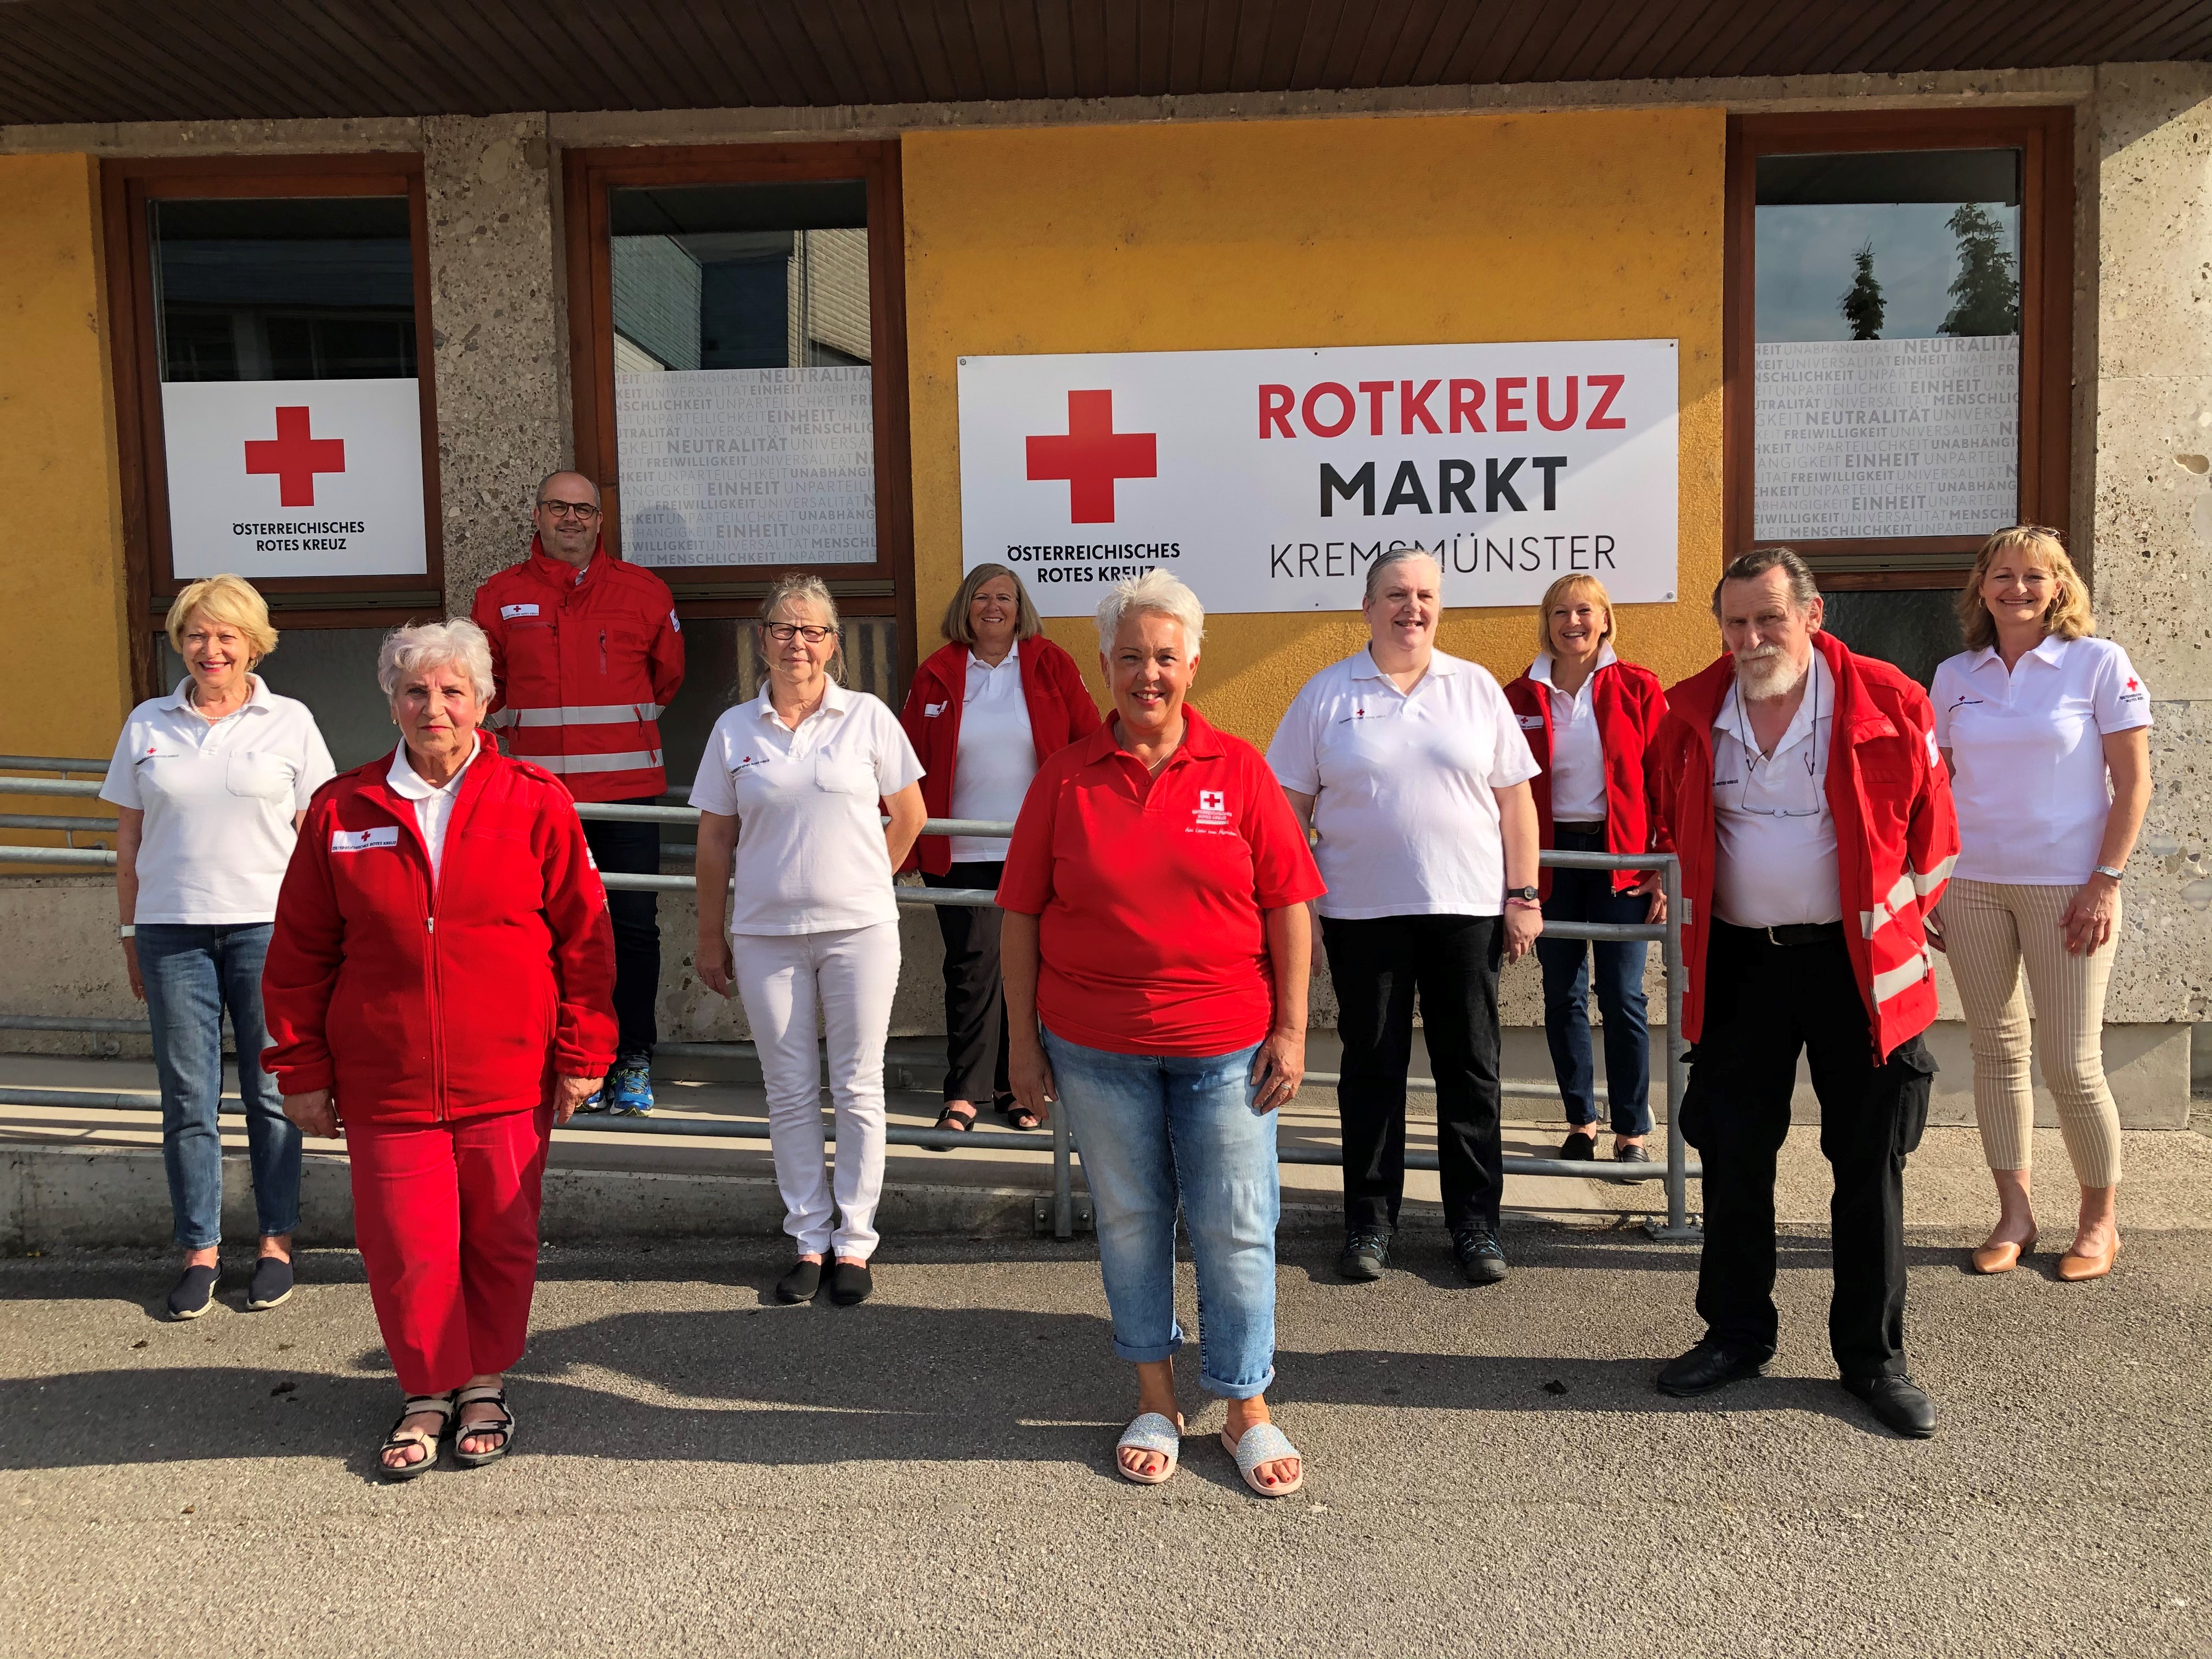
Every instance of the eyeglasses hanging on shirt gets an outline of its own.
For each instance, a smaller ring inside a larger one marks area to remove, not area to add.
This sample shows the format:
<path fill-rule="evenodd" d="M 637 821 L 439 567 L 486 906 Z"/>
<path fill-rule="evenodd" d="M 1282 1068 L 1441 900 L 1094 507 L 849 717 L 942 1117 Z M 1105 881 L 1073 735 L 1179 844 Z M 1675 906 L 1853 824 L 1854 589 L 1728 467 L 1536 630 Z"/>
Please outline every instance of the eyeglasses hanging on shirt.
<path fill-rule="evenodd" d="M 1753 768 L 1764 763 L 1771 769 L 1774 758 L 1761 752 L 1753 740 L 1740 692 L 1736 703 L 1739 722 L 1738 739 L 1744 758 L 1744 775 L 1741 780 L 1716 780 L 1717 787 L 1732 781 L 1739 785 L 1739 811 L 1747 814 L 1786 818 L 1818 817 L 1826 804 L 1820 799 L 1818 786 L 1814 781 L 1813 805 L 1797 808 L 1751 805 L 1748 797 Z M 1808 691 L 1811 701 L 1802 763 L 1808 781 L 1817 781 L 1818 744 L 1818 679 L 1817 665 Z"/>

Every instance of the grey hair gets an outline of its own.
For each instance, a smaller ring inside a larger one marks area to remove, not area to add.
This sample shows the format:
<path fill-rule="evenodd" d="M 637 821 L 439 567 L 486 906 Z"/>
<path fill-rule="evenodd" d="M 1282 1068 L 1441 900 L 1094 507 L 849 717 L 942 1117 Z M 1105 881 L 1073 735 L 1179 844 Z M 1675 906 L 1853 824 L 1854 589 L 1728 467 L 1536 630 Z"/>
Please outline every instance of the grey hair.
<path fill-rule="evenodd" d="M 402 678 L 447 664 L 455 664 L 466 672 L 479 702 L 489 702 L 495 692 L 491 655 L 486 635 L 474 622 L 465 619 L 402 626 L 386 635 L 379 651 L 377 680 L 388 702 L 396 698 Z"/>
<path fill-rule="evenodd" d="M 1775 568 L 1786 571 L 1790 601 L 1793 608 L 1803 611 L 1820 596 L 1817 581 L 1812 570 L 1802 556 L 1785 545 L 1759 549 L 1742 554 L 1728 563 L 1712 592 L 1711 609 L 1717 619 L 1721 616 L 1721 592 L 1729 581 L 1754 580 Z"/>
<path fill-rule="evenodd" d="M 841 685 L 846 684 L 847 661 L 838 609 L 832 593 L 822 579 L 810 572 L 790 572 L 778 578 L 760 605 L 758 627 L 763 632 L 781 606 L 793 601 L 818 606 L 826 615 L 829 625 L 836 629 L 839 645 L 823 670 L 830 678 Z M 769 672 L 765 647 L 758 642 L 763 635 L 757 635 L 756 656 L 763 673 Z"/>
<path fill-rule="evenodd" d="M 1195 595 L 1185 583 L 1165 570 L 1155 567 L 1137 578 L 1116 583 L 1096 609 L 1101 653 L 1111 653 L 1120 624 L 1127 615 L 1149 613 L 1168 617 L 1182 625 L 1187 651 L 1194 656 L 1200 651 L 1204 632 L 1204 612 Z"/>
<path fill-rule="evenodd" d="M 574 468 L 565 467 L 556 469 L 544 475 L 537 488 L 534 501 L 543 503 L 545 488 L 554 478 L 565 476 L 576 476 L 592 489 L 594 506 L 602 505 L 599 484 L 587 475 Z"/>
<path fill-rule="evenodd" d="M 1382 590 L 1385 572 L 1395 565 L 1417 559 L 1427 561 L 1437 568 L 1441 589 L 1443 569 L 1441 560 L 1433 553 L 1417 546 L 1395 548 L 1384 553 L 1370 565 L 1365 580 L 1363 605 L 1373 603 Z"/>

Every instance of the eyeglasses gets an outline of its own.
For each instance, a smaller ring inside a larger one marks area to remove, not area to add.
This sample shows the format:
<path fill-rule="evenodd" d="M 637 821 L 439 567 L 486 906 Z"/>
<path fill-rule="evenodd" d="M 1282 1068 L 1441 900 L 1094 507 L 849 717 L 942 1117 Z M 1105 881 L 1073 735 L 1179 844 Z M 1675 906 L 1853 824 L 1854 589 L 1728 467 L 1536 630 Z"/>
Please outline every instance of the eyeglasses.
<path fill-rule="evenodd" d="M 817 625 L 805 625 L 781 623 L 763 625 L 768 635 L 778 643 L 788 643 L 796 636 L 802 636 L 809 645 L 819 644 L 823 641 L 836 635 L 839 630 L 835 627 Z"/>
<path fill-rule="evenodd" d="M 556 518 L 574 517 L 586 520 L 599 514 L 600 508 L 597 504 L 545 500 L 538 503 L 538 507 Z"/>
<path fill-rule="evenodd" d="M 1757 747 L 1751 732 L 1747 714 L 1739 695 L 1737 708 L 1741 725 L 1737 737 L 1743 752 L 1744 775 L 1741 783 L 1738 810 L 1748 815 L 1787 818 L 1818 817 L 1824 807 L 1820 803 L 1809 808 L 1754 807 L 1748 805 L 1748 788 L 1753 769 L 1763 763 L 1771 768 L 1774 757 L 1763 754 Z M 1810 674 L 1808 724 L 1802 762 L 1807 777 L 1818 784 L 1818 665 Z"/>

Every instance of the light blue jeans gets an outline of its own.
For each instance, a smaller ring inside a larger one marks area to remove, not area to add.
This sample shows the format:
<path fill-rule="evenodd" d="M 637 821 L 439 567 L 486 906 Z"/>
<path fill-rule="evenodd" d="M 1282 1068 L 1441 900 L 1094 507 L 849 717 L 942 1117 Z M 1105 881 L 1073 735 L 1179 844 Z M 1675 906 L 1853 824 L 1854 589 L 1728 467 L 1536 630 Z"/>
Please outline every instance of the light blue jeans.
<path fill-rule="evenodd" d="M 301 1133 L 283 1115 L 277 1081 L 260 1067 L 259 1056 L 268 1042 L 259 986 L 272 923 L 227 926 L 138 925 L 134 939 L 144 988 L 162 1101 L 164 1152 L 177 1245 L 195 1250 L 220 1242 L 222 1199 L 222 1146 L 217 1116 L 223 1081 L 222 1024 L 228 1006 L 235 1038 L 259 1235 L 288 1235 L 297 1228 L 301 1178 Z"/>
<path fill-rule="evenodd" d="M 1184 1340 L 1175 1311 L 1176 1228 L 1179 1206 L 1191 1241 L 1198 1283 L 1201 1383 L 1208 1392 L 1233 1400 L 1259 1397 L 1273 1382 L 1276 1231 L 1280 1212 L 1276 1116 L 1252 1109 L 1249 1076 L 1257 1046 L 1213 1057 L 1128 1055 L 1070 1043 L 1046 1030 L 1042 1039 L 1095 1206 L 1102 1268 L 1117 1357 L 1138 1364 L 1173 1358 Z"/>

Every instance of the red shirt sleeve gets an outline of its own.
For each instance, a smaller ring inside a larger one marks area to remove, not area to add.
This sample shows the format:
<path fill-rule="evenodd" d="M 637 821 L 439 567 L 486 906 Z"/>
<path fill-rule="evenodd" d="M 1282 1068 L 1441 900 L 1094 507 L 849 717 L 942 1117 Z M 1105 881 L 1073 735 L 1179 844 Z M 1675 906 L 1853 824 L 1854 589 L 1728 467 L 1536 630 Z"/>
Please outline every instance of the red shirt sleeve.
<path fill-rule="evenodd" d="M 1054 664 L 1060 674 L 1061 695 L 1067 710 L 1070 741 L 1079 741 L 1091 735 L 1103 722 L 1073 657 L 1062 651 Z"/>
<path fill-rule="evenodd" d="M 269 1046 L 259 1055 L 263 1069 L 276 1076 L 281 1094 L 294 1096 L 335 1087 L 335 1068 L 326 1035 L 326 1018 L 343 955 L 344 921 L 338 907 L 329 866 L 329 842 L 333 814 L 327 798 L 319 798 L 310 809 L 281 885 L 261 986 Z"/>
<path fill-rule="evenodd" d="M 1279 784 L 1256 750 L 1250 750 L 1244 759 L 1246 808 L 1239 826 L 1252 854 L 1255 902 L 1261 909 L 1273 909 L 1306 902 L 1327 891 L 1305 835 Z"/>
<path fill-rule="evenodd" d="M 665 710 L 674 700 L 682 685 L 685 671 L 685 647 L 672 599 L 659 617 L 648 655 L 653 702 Z"/>
<path fill-rule="evenodd" d="M 1053 852 L 1057 807 L 1065 768 L 1049 763 L 1031 782 L 1017 817 L 996 897 L 1000 909 L 1041 917 L 1053 895 Z"/>

